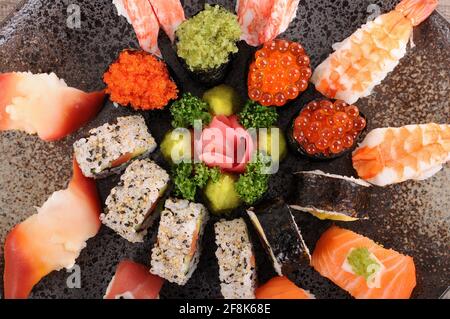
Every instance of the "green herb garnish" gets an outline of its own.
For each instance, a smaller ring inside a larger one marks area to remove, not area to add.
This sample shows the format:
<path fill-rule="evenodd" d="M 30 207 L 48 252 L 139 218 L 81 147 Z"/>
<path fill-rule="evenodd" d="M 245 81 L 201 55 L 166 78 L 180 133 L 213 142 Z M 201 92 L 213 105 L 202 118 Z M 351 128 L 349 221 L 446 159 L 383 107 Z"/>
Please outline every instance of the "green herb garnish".
<path fill-rule="evenodd" d="M 194 169 L 195 173 L 194 177 L 194 181 L 199 188 L 203 188 L 206 184 L 210 178 L 215 182 L 219 179 L 220 175 L 220 171 L 218 167 L 216 167 L 210 168 L 203 163 L 198 163 L 200 164 L 195 164 Z"/>
<path fill-rule="evenodd" d="M 365 247 L 353 249 L 347 257 L 348 262 L 352 268 L 353 272 L 357 275 L 362 276 L 367 280 L 368 280 L 370 276 L 374 274 L 380 267 L 379 263 L 371 257 L 369 250 Z"/>
<path fill-rule="evenodd" d="M 173 118 L 172 123 L 173 128 L 184 127 L 189 127 L 194 126 L 195 120 L 201 120 L 203 125 L 208 125 L 211 120 L 211 115 L 208 111 L 208 104 L 199 98 L 194 96 L 189 93 L 184 93 L 182 98 L 176 101 L 171 105 L 170 110 Z"/>
<path fill-rule="evenodd" d="M 268 128 L 274 125 L 278 118 L 278 114 L 274 107 L 265 107 L 254 101 L 248 100 L 245 105 L 242 111 L 238 115 L 240 122 L 246 129 L 253 128 Z"/>
<path fill-rule="evenodd" d="M 192 178 L 193 167 L 191 163 L 186 163 L 182 162 L 174 167 L 172 172 L 175 189 L 175 194 L 185 199 L 191 200 L 195 200 L 196 190 L 196 184 Z"/>
<path fill-rule="evenodd" d="M 264 195 L 268 188 L 269 174 L 263 170 L 270 168 L 271 159 L 266 155 L 262 153 L 257 153 L 254 161 L 247 164 L 246 172 L 240 176 L 235 186 L 236 190 L 240 197 L 246 204 L 250 205 L 254 203 Z"/>
<path fill-rule="evenodd" d="M 196 196 L 197 190 L 198 188 L 202 188 L 205 186 L 209 179 L 216 181 L 218 180 L 220 175 L 220 171 L 217 167 L 211 168 L 207 167 L 204 163 L 200 163 L 196 164 L 183 162 L 173 167 L 172 174 L 175 187 L 175 194 L 187 200 L 194 201 Z"/>

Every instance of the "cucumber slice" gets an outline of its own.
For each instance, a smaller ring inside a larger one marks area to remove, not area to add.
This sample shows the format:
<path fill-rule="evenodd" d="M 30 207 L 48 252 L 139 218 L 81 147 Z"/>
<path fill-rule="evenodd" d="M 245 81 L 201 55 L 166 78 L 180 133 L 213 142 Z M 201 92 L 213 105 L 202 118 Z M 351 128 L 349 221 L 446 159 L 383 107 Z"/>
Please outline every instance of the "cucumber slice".
<path fill-rule="evenodd" d="M 205 92 L 203 96 L 203 100 L 208 103 L 210 113 L 214 115 L 222 115 L 229 116 L 234 114 L 239 111 L 241 104 L 241 99 L 237 93 L 232 87 L 222 84 L 211 89 Z"/>
<path fill-rule="evenodd" d="M 192 138 L 191 133 L 188 129 L 182 128 L 177 128 L 166 133 L 161 144 L 161 151 L 165 160 L 172 164 L 177 164 L 181 162 L 191 160 L 192 158 Z"/>
<path fill-rule="evenodd" d="M 210 210 L 212 214 L 218 215 L 227 213 L 236 208 L 240 206 L 241 202 L 240 198 L 235 189 L 236 176 L 229 174 L 221 174 L 218 181 L 214 182 L 211 180 L 208 182 L 204 190 L 204 194 Z"/>
<path fill-rule="evenodd" d="M 279 162 L 284 159 L 287 154 L 287 143 L 283 133 L 279 128 L 273 127 L 266 130 L 262 129 L 258 131 L 258 150 L 263 152 L 272 157 L 272 161 Z M 274 145 L 272 145 L 272 136 L 274 137 L 273 142 Z"/>

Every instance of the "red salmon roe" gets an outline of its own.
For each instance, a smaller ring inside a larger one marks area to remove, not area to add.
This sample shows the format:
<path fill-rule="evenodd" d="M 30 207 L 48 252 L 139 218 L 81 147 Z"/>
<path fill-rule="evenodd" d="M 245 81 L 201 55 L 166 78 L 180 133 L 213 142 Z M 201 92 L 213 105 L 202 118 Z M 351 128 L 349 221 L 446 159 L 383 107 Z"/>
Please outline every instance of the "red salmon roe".
<path fill-rule="evenodd" d="M 338 154 L 354 145 L 356 140 L 361 132 L 366 126 L 366 119 L 360 115 L 358 107 L 351 105 L 339 100 L 332 102 L 328 100 L 323 100 L 319 101 L 312 101 L 303 109 L 294 121 L 293 134 L 294 138 L 304 151 L 310 155 L 319 155 L 328 156 Z"/>
<path fill-rule="evenodd" d="M 307 89 L 309 80 L 312 74 L 310 66 L 310 59 L 306 54 L 304 49 L 299 43 L 283 40 L 274 40 L 265 44 L 263 48 L 259 50 L 255 53 L 255 59 L 250 66 L 248 78 L 248 89 L 250 99 L 256 101 L 265 106 L 283 106 L 290 100 L 297 98 L 299 94 Z"/>

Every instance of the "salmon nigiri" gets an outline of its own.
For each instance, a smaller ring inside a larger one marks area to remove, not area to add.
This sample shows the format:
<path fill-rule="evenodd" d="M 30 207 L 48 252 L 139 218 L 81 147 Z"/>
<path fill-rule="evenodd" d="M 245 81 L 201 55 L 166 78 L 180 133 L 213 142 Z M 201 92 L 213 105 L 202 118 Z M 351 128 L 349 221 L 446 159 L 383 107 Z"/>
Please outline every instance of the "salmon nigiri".
<path fill-rule="evenodd" d="M 180 0 L 149 0 L 160 25 L 173 43 L 175 39 L 175 32 L 178 26 L 185 20 L 185 16 L 183 8 L 181 4 Z"/>
<path fill-rule="evenodd" d="M 257 299 L 315 299 L 315 297 L 310 293 L 298 287 L 291 281 L 287 277 L 283 276 L 279 276 L 271 279 L 266 283 L 258 288 L 256 290 L 255 294 Z"/>
<path fill-rule="evenodd" d="M 74 159 L 73 170 L 73 176 L 67 189 L 54 192 L 38 211 L 38 212 L 13 228 L 7 236 L 4 249 L 5 266 L 4 273 L 4 297 L 8 299 L 17 298 L 27 298 L 35 284 L 52 271 L 73 267 L 81 251 L 86 245 L 86 241 L 97 234 L 101 224 L 99 218 L 101 206 L 94 180 L 85 178 Z"/>
<path fill-rule="evenodd" d="M 53 73 L 49 74 L 33 74 L 29 72 L 13 72 L 0 74 L 0 131 L 9 130 L 20 130 L 32 134 L 37 134 L 42 140 L 49 141 L 58 140 L 74 132 L 85 124 L 97 114 L 103 105 L 104 95 L 103 91 L 89 93 L 70 87 Z"/>
<path fill-rule="evenodd" d="M 405 181 L 409 179 L 422 180 L 430 177 L 442 169 L 442 165 L 450 160 L 450 124 L 438 125 L 440 124 L 428 123 L 430 124 L 411 125 L 395 128 L 379 128 L 371 131 L 354 152 L 352 158 L 354 167 L 360 177 L 375 185 L 382 186 Z"/>
<path fill-rule="evenodd" d="M 249 45 L 258 46 L 264 43 L 272 40 L 287 29 L 290 23 L 296 16 L 299 3 L 299 0 L 238 0 L 236 6 L 236 10 L 243 34 L 242 39 L 246 41 Z"/>
<path fill-rule="evenodd" d="M 334 45 L 335 52 L 317 67 L 311 79 L 317 90 L 327 97 L 339 99 L 351 104 L 355 103 L 360 98 L 370 95 L 373 88 L 377 85 L 398 65 L 399 61 L 406 53 L 407 44 L 412 35 L 413 27 L 418 25 L 432 13 L 438 4 L 438 0 L 402 0 L 393 11 L 380 16 L 364 25 L 348 38 Z"/>
<path fill-rule="evenodd" d="M 115 5 L 119 15 L 124 16 L 133 27 L 137 38 L 142 49 L 159 57 L 162 57 L 161 52 L 158 46 L 158 38 L 160 26 L 156 15 L 149 1 L 150 0 L 113 0 L 113 4 Z"/>
<path fill-rule="evenodd" d="M 409 299 L 416 284 L 415 266 L 412 258 L 401 254 L 391 249 L 386 249 L 367 238 L 351 231 L 333 226 L 320 237 L 312 256 L 312 266 L 323 276 L 329 279 L 356 298 L 361 299 Z"/>
<path fill-rule="evenodd" d="M 164 279 L 150 273 L 148 268 L 143 265 L 127 260 L 122 260 L 117 267 L 116 272 L 108 286 L 104 299 L 159 299 L 159 291 L 160 291 L 164 282 Z"/>

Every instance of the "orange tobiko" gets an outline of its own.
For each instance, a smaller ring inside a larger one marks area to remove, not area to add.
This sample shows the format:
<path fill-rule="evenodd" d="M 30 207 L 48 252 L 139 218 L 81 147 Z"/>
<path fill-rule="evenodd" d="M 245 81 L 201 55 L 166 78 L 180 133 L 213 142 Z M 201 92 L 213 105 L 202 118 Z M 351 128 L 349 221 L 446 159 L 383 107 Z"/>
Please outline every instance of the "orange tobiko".
<path fill-rule="evenodd" d="M 137 110 L 145 110 L 162 109 L 168 104 L 170 100 L 176 99 L 178 95 L 178 90 L 176 85 L 171 78 L 166 64 L 152 55 L 143 51 L 123 50 L 115 63 L 111 64 L 108 70 L 104 75 L 103 79 L 107 86 L 106 91 L 112 101 L 124 106 L 128 105 Z"/>

